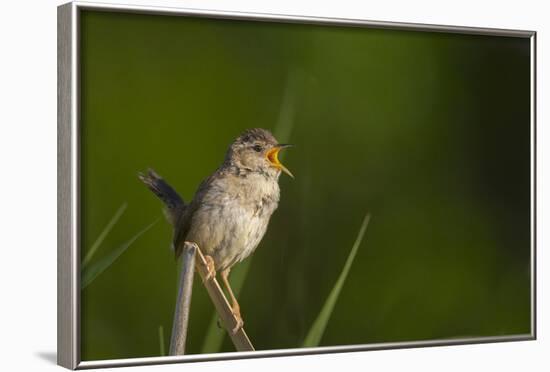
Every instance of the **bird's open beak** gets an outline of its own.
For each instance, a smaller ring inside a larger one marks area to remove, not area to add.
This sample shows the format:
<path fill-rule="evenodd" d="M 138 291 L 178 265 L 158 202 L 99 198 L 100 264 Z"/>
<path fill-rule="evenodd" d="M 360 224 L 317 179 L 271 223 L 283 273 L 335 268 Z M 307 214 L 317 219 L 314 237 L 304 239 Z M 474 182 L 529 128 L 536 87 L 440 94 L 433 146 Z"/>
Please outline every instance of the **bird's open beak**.
<path fill-rule="evenodd" d="M 267 151 L 266 156 L 271 165 L 278 169 L 279 169 L 288 175 L 292 178 L 294 178 L 293 174 L 279 161 L 278 156 L 279 151 L 284 148 L 290 147 L 293 145 L 287 144 L 279 144 Z"/>

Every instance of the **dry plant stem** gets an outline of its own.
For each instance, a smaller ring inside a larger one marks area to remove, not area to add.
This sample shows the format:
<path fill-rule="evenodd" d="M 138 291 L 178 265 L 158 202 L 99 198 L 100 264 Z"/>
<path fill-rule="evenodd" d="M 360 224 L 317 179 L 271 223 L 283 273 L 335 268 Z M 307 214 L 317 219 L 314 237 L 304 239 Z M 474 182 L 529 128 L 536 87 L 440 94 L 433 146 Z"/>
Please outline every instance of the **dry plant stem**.
<path fill-rule="evenodd" d="M 196 266 L 210 297 L 223 324 L 237 351 L 254 351 L 254 348 L 243 327 L 238 327 L 238 320 L 233 313 L 232 309 L 227 299 L 215 277 L 207 279 L 209 271 L 207 259 L 204 256 L 197 245 L 193 243 L 185 243 L 194 245 L 197 253 L 196 258 Z"/>
<path fill-rule="evenodd" d="M 195 267 L 195 261 L 196 253 L 198 249 L 196 245 L 191 243 L 185 242 L 182 256 L 182 267 L 180 277 L 178 294 L 172 330 L 169 355 L 173 356 L 185 354 L 185 349 L 192 293 L 192 289 Z"/>

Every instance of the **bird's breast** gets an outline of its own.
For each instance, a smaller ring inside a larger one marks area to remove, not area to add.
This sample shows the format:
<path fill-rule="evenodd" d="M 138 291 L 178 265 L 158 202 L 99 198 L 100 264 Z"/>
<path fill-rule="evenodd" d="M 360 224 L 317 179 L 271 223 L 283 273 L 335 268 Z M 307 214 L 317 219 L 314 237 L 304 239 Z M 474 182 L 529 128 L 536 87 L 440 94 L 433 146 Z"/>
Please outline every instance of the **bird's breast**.
<path fill-rule="evenodd" d="M 213 257 L 217 270 L 228 268 L 248 257 L 256 248 L 266 232 L 270 218 L 278 205 L 279 197 L 279 188 L 277 182 L 273 184 L 267 184 L 262 180 L 249 184 L 243 180 L 238 180 L 229 184 L 227 182 L 214 185 L 205 196 L 199 208 L 194 214 L 187 240 L 195 241 L 205 253 Z"/>

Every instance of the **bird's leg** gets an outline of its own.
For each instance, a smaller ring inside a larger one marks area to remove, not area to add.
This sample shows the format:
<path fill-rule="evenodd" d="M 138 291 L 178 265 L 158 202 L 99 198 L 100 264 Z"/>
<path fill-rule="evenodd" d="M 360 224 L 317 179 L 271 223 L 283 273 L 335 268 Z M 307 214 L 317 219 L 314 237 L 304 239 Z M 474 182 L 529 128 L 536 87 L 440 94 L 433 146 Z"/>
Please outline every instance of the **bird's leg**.
<path fill-rule="evenodd" d="M 226 269 L 221 271 L 221 277 L 225 287 L 229 294 L 231 299 L 232 305 L 231 303 L 232 312 L 238 322 L 232 331 L 234 335 L 239 329 L 243 327 L 244 323 L 241 316 L 240 311 L 240 307 L 228 281 L 228 276 L 230 272 L 230 269 Z"/>
<path fill-rule="evenodd" d="M 208 270 L 207 274 L 204 279 L 205 283 L 207 281 L 215 278 L 216 274 L 214 259 L 213 260 L 212 256 L 206 255 L 204 255 L 205 261 L 206 259 L 207 270 Z"/>

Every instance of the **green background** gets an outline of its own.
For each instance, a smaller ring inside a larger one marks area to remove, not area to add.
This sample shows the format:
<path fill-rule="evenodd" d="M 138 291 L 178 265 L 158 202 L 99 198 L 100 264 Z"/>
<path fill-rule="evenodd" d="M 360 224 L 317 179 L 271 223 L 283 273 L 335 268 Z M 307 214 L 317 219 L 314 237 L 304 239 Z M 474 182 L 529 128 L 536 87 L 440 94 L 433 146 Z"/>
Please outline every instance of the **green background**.
<path fill-rule="evenodd" d="M 159 356 L 158 327 L 163 325 L 168 346 L 177 287 L 178 268 L 169 249 L 172 231 L 162 215 L 160 202 L 139 181 L 136 173 L 152 166 L 189 201 L 199 183 L 220 165 L 228 144 L 244 129 L 255 127 L 273 129 L 296 147 L 286 151 L 284 162 L 297 178 L 281 177 L 281 204 L 271 220 L 268 232 L 254 255 L 239 299 L 247 331 L 257 350 L 299 347 L 338 277 L 365 214 L 371 212 L 371 222 L 321 342 L 323 346 L 448 338 L 524 334 L 530 332 L 530 44 L 528 39 L 424 32 L 83 11 L 81 21 L 82 257 L 120 206 L 128 202 L 127 210 L 93 258 L 99 260 L 157 218 L 162 218 L 81 294 L 82 360 Z M 195 281 L 187 351 L 198 354 L 214 310 L 199 279 Z M 226 337 L 222 351 L 234 351 Z"/>

